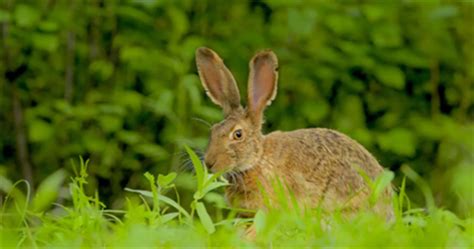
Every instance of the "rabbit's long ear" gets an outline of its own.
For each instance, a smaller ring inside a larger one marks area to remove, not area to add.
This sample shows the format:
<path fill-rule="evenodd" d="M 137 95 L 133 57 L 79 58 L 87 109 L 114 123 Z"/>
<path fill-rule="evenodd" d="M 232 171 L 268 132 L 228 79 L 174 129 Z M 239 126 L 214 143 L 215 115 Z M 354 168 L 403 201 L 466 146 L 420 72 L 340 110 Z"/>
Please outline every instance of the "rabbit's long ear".
<path fill-rule="evenodd" d="M 266 106 L 270 105 L 272 101 L 276 96 L 277 91 L 278 69 L 278 61 L 276 56 L 271 50 L 267 50 L 258 53 L 253 57 L 249 64 L 250 70 L 248 85 L 248 109 L 250 117 L 257 123 L 262 122 L 263 112 Z"/>
<path fill-rule="evenodd" d="M 196 50 L 196 62 L 199 75 L 204 88 L 205 88 L 207 94 L 214 103 L 222 107 L 225 115 L 228 115 L 231 111 L 240 107 L 240 94 L 237 85 L 233 76 L 224 64 L 221 58 L 215 52 L 208 48 L 202 47 Z"/>

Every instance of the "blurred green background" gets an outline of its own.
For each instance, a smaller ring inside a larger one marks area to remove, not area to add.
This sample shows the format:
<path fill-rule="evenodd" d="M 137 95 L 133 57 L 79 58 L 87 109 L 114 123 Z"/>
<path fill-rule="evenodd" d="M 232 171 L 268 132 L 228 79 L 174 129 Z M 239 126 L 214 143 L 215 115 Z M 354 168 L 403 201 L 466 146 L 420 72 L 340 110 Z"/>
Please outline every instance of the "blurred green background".
<path fill-rule="evenodd" d="M 217 51 L 234 74 L 242 92 L 246 91 L 248 61 L 257 50 L 272 48 L 280 59 L 280 78 L 277 98 L 267 110 L 266 130 L 289 130 L 307 127 L 328 127 L 344 132 L 366 146 L 383 165 L 396 173 L 395 186 L 404 176 L 398 169 L 405 164 L 417 171 L 430 186 L 437 204 L 464 216 L 473 210 L 474 125 L 473 120 L 474 67 L 473 63 L 474 5 L 469 1 L 386 1 L 376 4 L 365 3 L 371 1 L 166 1 L 162 0 L 110 1 L 45 1 L 3 0 L 0 4 L 1 43 L 0 62 L 0 175 L 12 180 L 29 179 L 36 186 L 47 176 L 61 167 L 71 171 L 71 161 L 81 156 L 89 160 L 90 190 L 96 189 L 109 207 L 119 207 L 123 201 L 123 189 L 148 186 L 142 174 L 147 171 L 155 174 L 181 170 L 187 162 L 183 153 L 185 144 L 204 151 L 207 142 L 208 128 L 200 119 L 213 123 L 222 120 L 221 110 L 208 100 L 199 82 L 194 62 L 194 50 L 200 46 L 207 46 Z M 413 204 L 424 206 L 422 192 L 410 182 L 408 188 Z"/>

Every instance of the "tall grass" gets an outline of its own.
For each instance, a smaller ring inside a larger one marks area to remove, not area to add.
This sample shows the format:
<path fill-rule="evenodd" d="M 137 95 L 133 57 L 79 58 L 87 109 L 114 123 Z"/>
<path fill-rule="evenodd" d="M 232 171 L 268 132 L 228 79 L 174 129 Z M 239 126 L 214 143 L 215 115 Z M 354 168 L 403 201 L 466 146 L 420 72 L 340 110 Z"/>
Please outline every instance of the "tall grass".
<path fill-rule="evenodd" d="M 24 180 L 13 184 L 4 178 L 0 178 L 0 190 L 7 194 L 3 199 L 0 216 L 0 248 L 18 247 L 22 248 L 59 247 L 75 248 L 94 247 L 164 247 L 168 248 L 197 246 L 208 247 L 221 246 L 234 248 L 243 247 L 334 247 L 347 248 L 356 246 L 373 248 L 390 247 L 423 247 L 470 248 L 474 247 L 473 234 L 473 218 L 460 219 L 452 212 L 435 207 L 428 192 L 426 193 L 430 207 L 426 209 L 412 209 L 409 200 L 405 193 L 405 180 L 401 185 L 395 199 L 396 219 L 391 223 L 380 217 L 368 212 L 361 213 L 349 220 L 338 214 L 324 214 L 318 210 L 294 211 L 288 203 L 277 209 L 256 212 L 255 218 L 245 219 L 236 217 L 236 211 L 216 204 L 208 196 L 215 196 L 215 191 L 229 183 L 218 174 L 209 174 L 192 150 L 187 149 L 195 168 L 196 176 L 196 186 L 192 201 L 186 206 L 180 202 L 175 173 L 155 176 L 146 172 L 144 177 L 149 183 L 149 190 L 125 189 L 133 197 L 127 198 L 125 210 L 110 210 L 99 200 L 97 191 L 91 196 L 86 194 L 85 187 L 87 183 L 87 162 L 82 161 L 74 176 L 69 181 L 68 193 L 60 193 L 67 174 L 62 171 L 56 172 L 43 182 L 33 197 L 29 197 L 28 185 Z M 375 198 L 381 186 L 388 184 L 393 175 L 389 172 L 380 179 L 372 183 Z M 65 205 L 53 204 L 59 195 L 69 196 L 71 201 Z M 417 181 L 423 185 L 415 173 L 405 166 L 404 171 L 409 179 Z M 250 226 L 254 227 L 256 232 L 255 239 L 246 239 L 245 231 Z M 214 211 L 212 217 L 208 211 L 211 207 Z M 19 185 L 24 185 L 26 190 L 21 191 Z"/>

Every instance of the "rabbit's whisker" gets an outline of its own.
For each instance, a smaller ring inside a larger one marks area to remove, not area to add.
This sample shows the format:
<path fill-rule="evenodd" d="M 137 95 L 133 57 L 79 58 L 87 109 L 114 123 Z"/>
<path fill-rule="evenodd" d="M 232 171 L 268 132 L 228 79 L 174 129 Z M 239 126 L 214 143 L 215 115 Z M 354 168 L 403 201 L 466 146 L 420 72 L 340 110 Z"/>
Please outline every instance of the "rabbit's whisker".
<path fill-rule="evenodd" d="M 203 119 L 195 117 L 190 118 L 195 121 L 197 121 L 201 122 L 201 123 L 206 125 L 207 126 L 209 127 L 207 128 L 212 128 L 212 125 L 210 123 Z"/>
<path fill-rule="evenodd" d="M 182 160 L 180 161 L 182 161 L 178 168 L 179 171 L 181 172 L 185 171 L 192 172 L 194 171 L 194 169 L 191 159 L 187 158 Z"/>
<path fill-rule="evenodd" d="M 180 163 L 178 167 L 178 170 L 182 172 L 183 171 L 187 171 L 194 172 L 194 166 L 192 160 L 189 156 L 187 152 L 181 151 L 179 152 L 174 153 L 175 156 L 177 156 Z M 205 166 L 204 159 L 204 154 L 202 150 L 193 148 L 193 149 L 198 157 L 203 166 Z"/>

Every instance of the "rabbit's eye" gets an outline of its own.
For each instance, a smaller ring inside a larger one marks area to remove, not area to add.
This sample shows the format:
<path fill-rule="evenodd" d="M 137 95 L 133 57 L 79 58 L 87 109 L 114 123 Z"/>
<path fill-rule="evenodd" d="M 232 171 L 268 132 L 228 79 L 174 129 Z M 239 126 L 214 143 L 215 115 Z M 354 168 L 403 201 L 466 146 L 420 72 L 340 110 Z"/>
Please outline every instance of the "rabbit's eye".
<path fill-rule="evenodd" d="M 243 135 L 242 129 L 238 129 L 234 131 L 232 137 L 234 138 L 232 139 L 238 140 L 242 139 Z"/>

